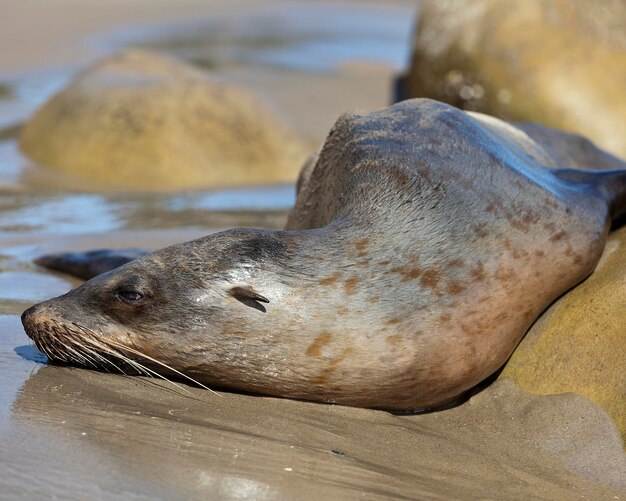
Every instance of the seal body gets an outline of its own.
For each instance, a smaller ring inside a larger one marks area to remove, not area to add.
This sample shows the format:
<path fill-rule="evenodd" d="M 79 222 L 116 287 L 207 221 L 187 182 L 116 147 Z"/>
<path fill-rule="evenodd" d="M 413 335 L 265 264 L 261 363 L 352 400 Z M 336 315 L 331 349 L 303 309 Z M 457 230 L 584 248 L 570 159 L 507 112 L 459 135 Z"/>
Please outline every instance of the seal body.
<path fill-rule="evenodd" d="M 89 366 L 80 357 L 108 360 L 125 357 L 160 373 L 169 373 L 156 360 L 203 383 L 280 396 L 388 409 L 429 408 L 448 403 L 500 368 L 537 316 L 556 298 L 590 274 L 600 258 L 612 218 L 622 213 L 626 189 L 626 170 L 588 172 L 577 169 L 626 168 L 622 162 L 588 145 L 588 156 L 596 165 L 563 164 L 568 136 L 550 136 L 556 153 L 521 129 L 484 115 L 473 115 L 431 100 L 410 100 L 367 115 L 344 115 L 336 122 L 320 152 L 310 160 L 301 175 L 297 200 L 285 231 L 234 229 L 157 251 L 90 280 L 64 296 L 36 305 L 22 315 L 27 333 L 48 356 Z"/>

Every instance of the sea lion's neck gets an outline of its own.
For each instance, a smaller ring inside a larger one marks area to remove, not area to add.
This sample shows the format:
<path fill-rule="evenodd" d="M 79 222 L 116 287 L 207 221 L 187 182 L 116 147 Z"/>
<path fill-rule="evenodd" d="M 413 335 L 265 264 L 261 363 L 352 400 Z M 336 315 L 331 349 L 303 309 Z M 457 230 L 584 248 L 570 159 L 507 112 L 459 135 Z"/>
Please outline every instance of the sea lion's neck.
<path fill-rule="evenodd" d="M 323 228 L 293 231 L 264 232 L 281 245 L 272 245 L 278 251 L 267 253 L 257 267 L 242 267 L 239 276 L 232 277 L 234 286 L 249 287 L 270 301 L 261 308 L 240 309 L 243 315 L 237 321 L 256 333 L 264 329 L 268 336 L 290 333 L 301 337 L 306 335 L 313 338 L 323 331 L 359 330 L 364 326 L 380 322 L 380 314 L 372 314 L 372 305 L 381 300 L 380 294 L 372 285 L 376 263 L 372 263 L 370 256 L 372 236 L 364 231 L 361 235 L 355 226 L 347 227 L 345 222 L 338 221 Z"/>
<path fill-rule="evenodd" d="M 328 304 L 329 299 L 343 304 L 357 292 L 357 283 L 361 282 L 364 267 L 368 264 L 368 245 L 372 236 L 364 230 L 361 235 L 355 226 L 350 227 L 345 221 L 336 221 L 324 227 L 304 230 L 275 232 L 274 237 L 284 245 L 284 253 L 276 259 L 264 263 L 254 277 L 262 282 L 259 286 L 266 290 L 278 284 L 282 290 L 294 300 L 298 299 L 307 310 L 313 304 Z M 334 286 L 343 292 L 329 296 L 328 291 L 325 287 Z"/>

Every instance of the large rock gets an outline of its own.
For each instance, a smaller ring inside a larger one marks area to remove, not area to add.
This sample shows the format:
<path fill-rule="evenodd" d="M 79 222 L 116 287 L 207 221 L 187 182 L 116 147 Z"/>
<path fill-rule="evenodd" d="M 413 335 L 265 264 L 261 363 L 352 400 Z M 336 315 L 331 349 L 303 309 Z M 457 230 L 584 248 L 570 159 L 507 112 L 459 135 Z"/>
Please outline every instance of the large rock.
<path fill-rule="evenodd" d="M 158 189 L 172 189 L 295 181 L 307 151 L 297 138 L 267 109 L 256 99 L 243 90 L 210 79 L 207 74 L 185 63 L 147 51 L 132 50 L 106 58 L 80 74 L 64 89 L 55 95 L 32 117 L 23 130 L 20 141 L 23 151 L 38 164 L 93 181 L 93 188 Z"/>
<path fill-rule="evenodd" d="M 612 153 L 626 157 L 626 42 L 626 2 L 619 0 L 566 0 L 426 0 L 423 4 L 414 39 L 412 60 L 408 74 L 398 82 L 399 97 L 429 97 L 444 101 L 462 108 L 484 112 L 509 120 L 531 121 L 585 135 Z"/>
<path fill-rule="evenodd" d="M 626 226 L 610 235 L 604 254 L 595 272 L 584 282 L 556 302 L 536 323 L 522 341 L 505 367 L 500 377 L 512 377 L 521 388 L 536 394 L 550 394 L 573 392 L 583 395 L 605 408 L 621 431 L 623 439 L 626 443 Z"/>

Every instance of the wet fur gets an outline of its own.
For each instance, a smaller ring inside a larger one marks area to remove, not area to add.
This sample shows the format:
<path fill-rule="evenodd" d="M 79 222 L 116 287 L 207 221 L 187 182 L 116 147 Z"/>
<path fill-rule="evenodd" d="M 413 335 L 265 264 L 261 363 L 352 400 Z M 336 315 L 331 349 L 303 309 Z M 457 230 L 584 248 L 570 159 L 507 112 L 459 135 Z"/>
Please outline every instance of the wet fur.
<path fill-rule="evenodd" d="M 584 165 L 568 154 L 569 135 L 530 126 L 518 128 L 484 115 L 470 114 L 430 100 L 410 100 L 370 114 L 342 116 L 333 127 L 321 151 L 311 157 L 300 176 L 298 197 L 285 231 L 231 230 L 160 250 L 93 279 L 68 294 L 33 307 L 23 317 L 25 329 L 39 347 L 46 348 L 46 326 L 82 322 L 96 335 L 160 360 L 204 383 L 281 396 L 388 409 L 416 409 L 446 404 L 493 373 L 503 364 L 534 320 L 555 298 L 591 274 L 601 255 L 612 216 L 623 212 L 626 172 L 571 174 L 572 169 L 626 169 L 625 164 L 585 142 Z M 141 289 L 148 299 L 137 306 L 122 303 L 114 292 L 125 287 Z"/>

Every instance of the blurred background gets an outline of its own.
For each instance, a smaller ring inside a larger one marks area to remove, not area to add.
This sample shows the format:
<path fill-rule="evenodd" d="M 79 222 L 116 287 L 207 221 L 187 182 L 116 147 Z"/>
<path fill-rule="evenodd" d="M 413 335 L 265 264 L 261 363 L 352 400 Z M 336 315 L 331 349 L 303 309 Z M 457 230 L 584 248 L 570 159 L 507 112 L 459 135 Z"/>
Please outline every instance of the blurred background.
<path fill-rule="evenodd" d="M 35 229 L 57 235 L 166 226 L 221 226 L 203 211 L 266 209 L 284 211 L 294 203 L 293 181 L 305 156 L 320 144 L 337 116 L 346 110 L 381 108 L 392 101 L 394 75 L 407 65 L 415 2 L 394 2 L 200 1 L 58 1 L 2 2 L 0 20 L 0 41 L 5 48 L 0 54 L 0 189 L 4 190 L 0 214 L 0 235 Z M 192 68 L 200 71 L 190 77 L 211 95 L 213 83 L 239 91 L 216 113 L 225 98 L 202 94 L 193 103 L 218 116 L 213 125 L 189 124 L 181 116 L 156 131 L 144 123 L 142 139 L 128 138 L 126 125 L 106 120 L 125 108 L 134 116 L 167 115 L 172 108 L 193 100 L 177 76 Z M 149 50 L 135 60 L 107 67 L 106 57 L 131 48 Z M 147 88 L 158 88 L 149 108 L 139 106 L 135 95 L 118 95 L 135 86 L 139 95 Z M 286 165 L 275 176 L 252 177 L 251 170 L 271 170 L 258 157 L 268 156 L 266 163 Z M 209 159 L 189 155 L 189 151 L 205 147 L 209 156 L 218 150 L 243 153 L 233 160 L 225 153 Z M 223 191 L 215 194 L 215 189 L 271 183 L 275 187 L 265 190 Z M 248 136 L 225 125 L 243 114 L 249 130 Z M 72 79 L 88 67 L 94 76 L 83 86 L 72 86 Z M 229 173 L 245 164 L 248 171 L 231 180 Z M 191 136 L 197 137 L 196 143 L 172 144 L 179 133 L 184 143 Z M 215 177 L 203 178 L 197 171 L 216 172 Z M 61 100 L 50 98 L 69 86 Z M 275 137 L 257 138 L 271 128 Z M 112 137 L 117 129 L 127 138 Z M 95 142 L 104 145 L 100 149 L 88 147 Z M 47 102 L 44 113 L 34 114 Z M 219 134 L 221 143 L 210 143 Z"/>

